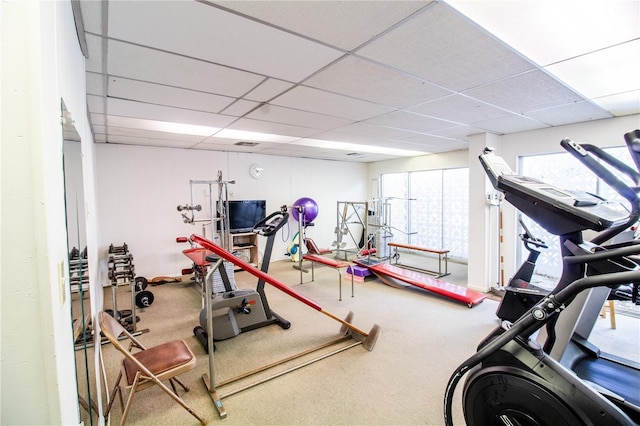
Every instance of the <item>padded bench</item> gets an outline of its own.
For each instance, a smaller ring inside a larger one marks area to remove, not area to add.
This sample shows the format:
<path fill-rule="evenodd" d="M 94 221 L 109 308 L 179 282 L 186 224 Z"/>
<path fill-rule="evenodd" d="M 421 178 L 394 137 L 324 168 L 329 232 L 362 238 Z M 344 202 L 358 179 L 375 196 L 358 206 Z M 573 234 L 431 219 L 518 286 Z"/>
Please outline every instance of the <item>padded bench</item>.
<path fill-rule="evenodd" d="M 314 265 L 316 263 L 330 267 L 334 269 L 338 272 L 339 278 L 339 300 L 342 301 L 342 291 L 341 287 L 342 283 L 342 274 L 341 269 L 349 267 L 353 265 L 349 262 L 333 259 L 314 254 L 303 254 L 303 260 L 311 261 L 312 281 L 314 281 Z M 351 275 L 351 281 L 352 297 L 354 297 L 354 284 L 353 275 Z"/>
<path fill-rule="evenodd" d="M 433 275 L 438 278 L 449 275 L 448 268 L 448 256 L 449 250 L 443 249 L 436 249 L 391 242 L 387 245 L 394 248 L 394 252 L 395 264 L 401 266 L 414 269 Z M 399 264 L 398 260 L 399 256 L 398 251 L 399 248 L 409 250 L 433 253 L 438 254 L 438 269 L 437 271 L 420 268 L 413 268 Z M 442 263 L 444 259 L 444 273 L 442 270 Z"/>

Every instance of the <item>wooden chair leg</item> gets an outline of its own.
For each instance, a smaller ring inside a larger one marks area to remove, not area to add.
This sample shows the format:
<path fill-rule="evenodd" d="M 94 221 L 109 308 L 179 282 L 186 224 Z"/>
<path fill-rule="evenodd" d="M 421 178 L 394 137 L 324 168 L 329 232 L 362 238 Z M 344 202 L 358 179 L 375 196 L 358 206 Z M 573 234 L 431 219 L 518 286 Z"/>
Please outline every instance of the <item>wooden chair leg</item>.
<path fill-rule="evenodd" d="M 616 322 L 615 313 L 614 300 L 609 300 L 608 302 L 610 315 L 611 327 L 612 329 L 616 329 Z"/>
<path fill-rule="evenodd" d="M 616 322 L 615 313 L 614 300 L 607 300 L 607 302 L 602 308 L 600 316 L 603 318 L 606 318 L 606 313 L 608 308 L 610 314 L 611 329 L 616 329 Z"/>
<path fill-rule="evenodd" d="M 189 389 L 183 382 L 178 379 L 178 377 L 173 377 L 171 380 L 176 382 L 177 383 L 183 388 L 186 393 L 187 391 L 188 393 Z"/>
<path fill-rule="evenodd" d="M 121 410 L 124 410 L 124 405 L 123 400 L 122 389 L 120 383 L 122 376 L 122 372 L 120 372 L 116 382 L 115 383 L 114 387 L 111 392 L 109 399 L 109 403 L 105 413 L 105 417 L 108 418 L 110 412 L 112 407 L 115 400 L 115 395 L 118 394 L 121 406 Z"/>
<path fill-rule="evenodd" d="M 132 385 L 128 396 L 126 405 L 124 409 L 120 424 L 120 426 L 124 426 L 125 423 L 131 406 L 131 402 L 136 391 L 137 386 L 141 375 L 140 371 L 137 371 L 137 372 Z"/>

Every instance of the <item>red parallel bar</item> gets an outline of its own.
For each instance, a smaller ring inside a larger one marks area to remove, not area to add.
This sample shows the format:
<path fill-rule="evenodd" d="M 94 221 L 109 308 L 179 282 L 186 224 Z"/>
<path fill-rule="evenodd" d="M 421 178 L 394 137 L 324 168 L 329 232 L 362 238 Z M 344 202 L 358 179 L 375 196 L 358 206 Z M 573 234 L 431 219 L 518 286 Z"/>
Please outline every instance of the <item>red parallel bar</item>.
<path fill-rule="evenodd" d="M 254 266 L 242 260 L 208 240 L 193 233 L 190 238 L 192 241 L 211 251 L 215 254 L 257 277 L 261 279 L 280 290 L 303 303 L 316 310 L 324 313 L 322 307 L 312 300 L 298 293 L 285 284 L 277 280 L 271 276 L 263 272 Z"/>

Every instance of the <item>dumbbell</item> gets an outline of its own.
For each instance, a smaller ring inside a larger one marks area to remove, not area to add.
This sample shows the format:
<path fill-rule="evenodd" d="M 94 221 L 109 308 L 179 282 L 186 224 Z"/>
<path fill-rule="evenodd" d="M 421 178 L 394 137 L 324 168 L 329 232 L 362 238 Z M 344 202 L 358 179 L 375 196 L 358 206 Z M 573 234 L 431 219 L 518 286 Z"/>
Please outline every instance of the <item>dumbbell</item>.
<path fill-rule="evenodd" d="M 141 308 L 148 307 L 152 304 L 154 300 L 154 296 L 152 292 L 144 290 L 148 287 L 148 280 L 144 277 L 139 276 L 135 278 L 134 283 L 134 291 L 136 291 L 135 300 L 136 306 Z"/>
<path fill-rule="evenodd" d="M 136 306 L 140 308 L 148 307 L 152 304 L 154 300 L 154 296 L 152 292 L 144 290 L 137 293 L 136 292 L 135 300 Z"/>

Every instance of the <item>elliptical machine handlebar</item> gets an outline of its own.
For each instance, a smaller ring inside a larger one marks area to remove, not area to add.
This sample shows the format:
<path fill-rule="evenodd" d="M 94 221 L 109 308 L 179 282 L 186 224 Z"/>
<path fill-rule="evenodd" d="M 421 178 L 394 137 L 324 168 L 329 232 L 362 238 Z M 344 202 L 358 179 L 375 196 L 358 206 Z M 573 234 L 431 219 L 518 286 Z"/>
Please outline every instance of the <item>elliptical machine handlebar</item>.
<path fill-rule="evenodd" d="M 640 216 L 640 200 L 638 196 L 639 187 L 637 186 L 640 182 L 640 173 L 604 151 L 600 148 L 590 144 L 579 144 L 568 138 L 564 138 L 561 142 L 562 147 L 576 158 L 596 175 L 603 180 L 619 194 L 631 203 L 632 210 L 626 223 L 603 231 L 590 241 L 595 244 L 601 244 L 610 239 L 635 223 Z M 593 157 L 596 157 L 631 178 L 634 182 L 636 186 L 632 187 L 625 183 L 599 162 Z M 627 133 L 624 138 L 627 139 Z"/>
<path fill-rule="evenodd" d="M 636 129 L 625 134 L 624 138 L 627 144 L 627 146 L 630 152 L 638 170 L 640 170 L 640 129 Z"/>

